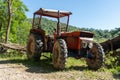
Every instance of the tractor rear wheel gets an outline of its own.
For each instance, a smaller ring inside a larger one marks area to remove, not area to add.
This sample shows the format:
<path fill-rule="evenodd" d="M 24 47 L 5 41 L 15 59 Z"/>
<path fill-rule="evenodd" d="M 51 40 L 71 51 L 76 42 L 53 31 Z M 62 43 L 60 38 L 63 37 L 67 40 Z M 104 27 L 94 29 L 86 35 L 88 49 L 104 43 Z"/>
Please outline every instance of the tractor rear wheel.
<path fill-rule="evenodd" d="M 63 39 L 58 39 L 55 43 L 53 49 L 53 51 L 52 54 L 53 52 L 52 56 L 53 66 L 57 69 L 64 69 L 66 64 L 67 52 L 68 54 L 66 43 Z"/>
<path fill-rule="evenodd" d="M 96 70 L 102 67 L 104 63 L 105 55 L 101 45 L 97 43 L 93 43 L 93 47 L 87 52 L 91 53 L 94 58 L 90 59 L 91 58 L 86 58 L 86 61 L 89 68 L 92 69 Z"/>
<path fill-rule="evenodd" d="M 29 36 L 29 37 L 27 45 L 27 55 L 28 59 L 32 59 L 36 61 L 40 60 L 41 55 L 43 48 L 43 40 L 41 36 L 41 35 L 31 33 Z"/>

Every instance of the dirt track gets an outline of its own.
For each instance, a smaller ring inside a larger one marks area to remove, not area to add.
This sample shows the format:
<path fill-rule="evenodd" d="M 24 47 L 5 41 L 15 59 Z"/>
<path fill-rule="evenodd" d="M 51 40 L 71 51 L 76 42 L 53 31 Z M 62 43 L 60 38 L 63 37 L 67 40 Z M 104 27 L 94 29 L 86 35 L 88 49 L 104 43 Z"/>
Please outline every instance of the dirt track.
<path fill-rule="evenodd" d="M 38 66 L 30 67 L 26 67 L 26 66 L 22 64 L 10 63 L 7 61 L 0 61 L 0 80 L 119 80 L 120 77 L 116 77 L 111 74 L 112 73 L 106 72 L 95 72 L 97 71 L 89 72 L 82 70 L 84 69 L 78 70 L 72 70 L 64 71 L 48 72 L 44 72 L 44 68 L 42 67 L 36 67 Z"/>

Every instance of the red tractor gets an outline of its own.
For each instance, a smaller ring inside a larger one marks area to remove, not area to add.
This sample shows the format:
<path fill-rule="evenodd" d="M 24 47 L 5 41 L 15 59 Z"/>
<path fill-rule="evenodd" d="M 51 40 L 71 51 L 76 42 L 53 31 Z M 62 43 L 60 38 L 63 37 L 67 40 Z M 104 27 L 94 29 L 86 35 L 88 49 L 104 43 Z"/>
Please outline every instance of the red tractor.
<path fill-rule="evenodd" d="M 103 65 L 104 61 L 104 53 L 102 48 L 100 44 L 94 42 L 93 39 L 94 34 L 90 32 L 84 31 L 80 31 L 68 32 L 68 26 L 70 15 L 73 13 L 66 11 L 53 10 L 40 8 L 39 10 L 34 13 L 33 20 L 32 28 L 30 31 L 29 37 L 27 45 L 27 55 L 28 59 L 40 60 L 41 54 L 43 52 L 50 52 L 52 53 L 52 57 L 53 65 L 56 69 L 64 69 L 66 64 L 66 61 L 67 57 L 74 57 L 78 59 L 81 58 L 85 58 L 87 63 L 88 67 L 92 69 L 98 69 Z M 46 35 L 45 30 L 42 29 L 41 24 L 42 24 L 41 21 L 45 15 L 48 19 L 53 18 L 53 20 L 56 20 L 56 29 L 50 32 L 53 32 L 53 35 Z M 65 17 L 67 19 L 66 23 L 61 22 L 61 19 Z"/>

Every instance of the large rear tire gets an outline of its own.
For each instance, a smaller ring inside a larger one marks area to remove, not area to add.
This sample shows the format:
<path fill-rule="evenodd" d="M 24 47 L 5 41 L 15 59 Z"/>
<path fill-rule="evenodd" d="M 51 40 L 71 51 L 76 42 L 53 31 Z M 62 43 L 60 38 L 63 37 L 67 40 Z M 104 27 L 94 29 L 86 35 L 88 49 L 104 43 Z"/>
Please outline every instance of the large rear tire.
<path fill-rule="evenodd" d="M 51 53 L 53 53 L 52 57 L 53 65 L 56 69 L 64 69 L 66 64 L 67 52 L 68 54 L 66 43 L 63 39 L 58 39 L 55 43 L 53 48 L 53 52 Z"/>
<path fill-rule="evenodd" d="M 93 57 L 94 55 L 94 58 L 90 59 L 91 58 L 86 58 L 86 61 L 89 68 L 92 69 L 96 70 L 100 68 L 104 65 L 105 55 L 101 45 L 97 43 L 93 43 L 93 46 L 88 52 L 92 54 Z"/>
<path fill-rule="evenodd" d="M 31 33 L 29 36 L 29 37 L 27 45 L 27 55 L 28 59 L 32 59 L 36 61 L 40 60 L 41 55 L 43 48 L 43 40 L 41 36 L 41 35 Z"/>

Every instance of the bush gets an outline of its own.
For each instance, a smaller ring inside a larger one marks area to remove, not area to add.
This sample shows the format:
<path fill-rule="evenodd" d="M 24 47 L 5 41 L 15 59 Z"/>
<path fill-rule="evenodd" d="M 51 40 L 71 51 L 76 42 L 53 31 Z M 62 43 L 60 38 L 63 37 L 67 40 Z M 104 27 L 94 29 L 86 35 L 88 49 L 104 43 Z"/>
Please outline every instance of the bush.
<path fill-rule="evenodd" d="M 107 53 L 106 54 L 106 59 L 105 64 L 107 67 L 108 68 L 114 68 L 120 65 L 120 55 L 119 57 L 120 52 L 118 51 L 113 51 L 115 52 L 111 51 Z"/>

